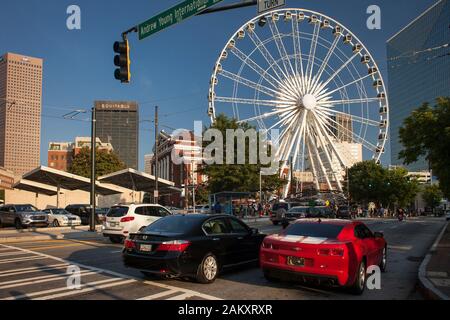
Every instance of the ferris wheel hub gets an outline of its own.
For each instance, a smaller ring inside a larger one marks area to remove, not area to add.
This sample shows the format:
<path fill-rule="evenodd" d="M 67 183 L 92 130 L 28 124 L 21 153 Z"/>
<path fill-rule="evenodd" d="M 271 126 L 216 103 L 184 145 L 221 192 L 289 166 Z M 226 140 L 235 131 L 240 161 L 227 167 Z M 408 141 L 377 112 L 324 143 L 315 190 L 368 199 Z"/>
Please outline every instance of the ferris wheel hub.
<path fill-rule="evenodd" d="M 311 94 L 306 94 L 302 97 L 301 101 L 302 99 L 301 103 L 304 108 L 308 110 L 313 110 L 315 109 L 317 105 L 317 101 L 315 96 Z"/>

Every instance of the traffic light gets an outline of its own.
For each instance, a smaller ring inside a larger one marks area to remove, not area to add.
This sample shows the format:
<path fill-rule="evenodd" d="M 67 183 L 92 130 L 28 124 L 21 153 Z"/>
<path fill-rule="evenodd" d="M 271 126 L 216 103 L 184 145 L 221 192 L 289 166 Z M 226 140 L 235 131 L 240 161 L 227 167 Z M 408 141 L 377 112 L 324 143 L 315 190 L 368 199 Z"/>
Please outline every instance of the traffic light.
<path fill-rule="evenodd" d="M 114 58 L 114 65 L 118 67 L 115 71 L 114 75 L 115 79 L 119 80 L 123 83 L 129 83 L 131 78 L 130 69 L 130 50 L 128 40 L 125 39 L 122 43 L 118 41 L 114 43 L 114 52 L 118 54 Z"/>

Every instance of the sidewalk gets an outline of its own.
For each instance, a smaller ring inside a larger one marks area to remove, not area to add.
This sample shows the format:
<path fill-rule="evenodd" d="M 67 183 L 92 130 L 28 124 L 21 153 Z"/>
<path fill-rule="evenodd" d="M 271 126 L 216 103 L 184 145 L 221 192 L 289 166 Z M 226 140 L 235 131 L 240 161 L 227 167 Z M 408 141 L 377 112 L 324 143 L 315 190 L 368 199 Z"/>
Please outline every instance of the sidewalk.
<path fill-rule="evenodd" d="M 447 222 L 445 226 L 422 263 L 419 270 L 419 279 L 425 298 L 436 300 L 450 300 L 450 224 Z"/>
<path fill-rule="evenodd" d="M 90 232 L 88 226 L 75 227 L 49 228 L 42 228 L 26 229 L 20 230 L 10 229 L 0 230 L 0 243 L 11 243 L 24 242 L 48 240 L 75 239 L 81 240 L 96 239 L 102 236 L 101 231 L 101 227 L 100 225 L 96 227 L 97 231 L 95 232 Z"/>

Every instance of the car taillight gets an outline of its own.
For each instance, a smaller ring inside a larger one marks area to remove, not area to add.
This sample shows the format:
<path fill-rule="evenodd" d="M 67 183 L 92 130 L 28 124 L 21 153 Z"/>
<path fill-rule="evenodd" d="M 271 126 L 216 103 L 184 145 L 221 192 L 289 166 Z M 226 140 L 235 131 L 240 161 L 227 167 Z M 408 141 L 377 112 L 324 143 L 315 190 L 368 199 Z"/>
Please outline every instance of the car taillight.
<path fill-rule="evenodd" d="M 344 254 L 344 249 L 338 248 L 336 249 L 332 249 L 331 251 L 331 255 L 334 256 L 343 256 Z"/>
<path fill-rule="evenodd" d="M 134 220 L 135 218 L 131 216 L 129 217 L 125 217 L 121 218 L 120 222 L 129 222 Z"/>
<path fill-rule="evenodd" d="M 321 255 L 326 256 L 330 255 L 330 250 L 328 249 L 318 249 L 318 255 Z"/>
<path fill-rule="evenodd" d="M 172 240 L 174 241 L 169 241 L 161 243 L 156 250 L 157 251 L 175 251 L 182 252 L 186 250 L 191 243 L 189 241 L 181 240 Z"/>
<path fill-rule="evenodd" d="M 126 239 L 124 242 L 124 245 L 125 249 L 135 249 L 136 247 L 136 243 L 134 241 Z"/>
<path fill-rule="evenodd" d="M 339 248 L 335 248 L 333 249 L 318 249 L 317 251 L 318 255 L 325 256 L 343 256 L 344 254 L 344 249 Z"/>

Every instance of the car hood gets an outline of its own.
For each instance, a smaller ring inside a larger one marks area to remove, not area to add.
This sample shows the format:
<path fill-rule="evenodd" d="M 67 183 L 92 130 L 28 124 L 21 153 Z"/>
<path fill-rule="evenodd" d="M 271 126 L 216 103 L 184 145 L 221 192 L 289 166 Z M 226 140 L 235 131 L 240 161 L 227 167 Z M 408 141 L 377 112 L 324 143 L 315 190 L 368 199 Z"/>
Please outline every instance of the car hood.
<path fill-rule="evenodd" d="M 40 211 L 21 211 L 23 212 L 19 212 L 16 214 L 27 215 L 47 215 L 47 213 Z"/>

